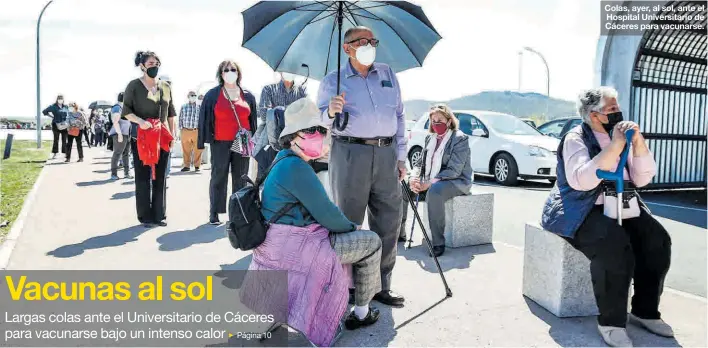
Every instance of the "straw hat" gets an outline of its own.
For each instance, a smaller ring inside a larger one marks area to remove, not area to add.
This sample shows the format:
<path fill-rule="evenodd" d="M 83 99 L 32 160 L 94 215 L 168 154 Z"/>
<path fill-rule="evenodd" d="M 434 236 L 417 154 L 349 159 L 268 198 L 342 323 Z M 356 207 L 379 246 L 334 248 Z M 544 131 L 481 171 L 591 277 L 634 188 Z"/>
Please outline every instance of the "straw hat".
<path fill-rule="evenodd" d="M 301 98 L 290 105 L 286 108 L 284 117 L 285 121 L 285 126 L 279 138 L 296 133 L 302 130 L 314 127 L 326 127 L 324 123 L 320 120 L 321 115 L 320 111 L 313 101 L 308 98 Z"/>

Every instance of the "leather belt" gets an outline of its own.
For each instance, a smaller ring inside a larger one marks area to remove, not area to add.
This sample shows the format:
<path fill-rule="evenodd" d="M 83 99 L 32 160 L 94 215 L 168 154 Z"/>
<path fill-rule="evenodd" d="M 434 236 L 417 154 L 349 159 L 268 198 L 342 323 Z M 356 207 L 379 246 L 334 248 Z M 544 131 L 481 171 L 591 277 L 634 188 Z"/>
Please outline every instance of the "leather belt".
<path fill-rule="evenodd" d="M 393 142 L 393 137 L 389 137 L 369 139 L 352 137 L 344 136 L 334 136 L 335 139 L 346 143 L 350 143 L 364 145 L 369 145 L 379 147 L 386 147 L 390 146 Z"/>

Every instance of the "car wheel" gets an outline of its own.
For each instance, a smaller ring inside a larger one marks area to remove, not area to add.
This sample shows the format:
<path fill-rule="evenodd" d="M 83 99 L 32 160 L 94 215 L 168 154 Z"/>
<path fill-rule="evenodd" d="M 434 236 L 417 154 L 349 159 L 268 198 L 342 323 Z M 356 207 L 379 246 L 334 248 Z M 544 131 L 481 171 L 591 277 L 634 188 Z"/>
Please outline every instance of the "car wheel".
<path fill-rule="evenodd" d="M 494 163 L 494 176 L 497 182 L 503 185 L 508 186 L 516 185 L 518 182 L 518 169 L 514 159 L 510 154 L 502 153 L 495 158 Z"/>
<path fill-rule="evenodd" d="M 415 146 L 409 153 L 408 157 L 411 168 L 413 168 L 417 167 L 421 165 L 422 157 L 422 148 Z"/>

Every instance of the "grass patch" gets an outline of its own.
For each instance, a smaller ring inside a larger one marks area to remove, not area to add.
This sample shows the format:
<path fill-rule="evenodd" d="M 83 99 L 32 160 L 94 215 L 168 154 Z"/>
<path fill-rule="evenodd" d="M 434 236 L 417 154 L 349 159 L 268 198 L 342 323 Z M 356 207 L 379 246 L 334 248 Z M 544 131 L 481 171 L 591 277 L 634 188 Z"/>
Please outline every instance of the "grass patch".
<path fill-rule="evenodd" d="M 12 150 L 10 159 L 0 161 L 0 212 L 3 214 L 0 217 L 0 222 L 10 221 L 5 227 L 0 227 L 0 242 L 2 242 L 9 231 L 23 206 L 25 198 L 33 186 L 37 178 L 49 155 L 51 148 L 51 142 L 44 142 L 41 149 L 36 149 L 36 141 L 20 140 L 14 140 L 12 146 Z M 4 154 L 5 144 L 4 139 L 0 141 L 0 152 Z"/>

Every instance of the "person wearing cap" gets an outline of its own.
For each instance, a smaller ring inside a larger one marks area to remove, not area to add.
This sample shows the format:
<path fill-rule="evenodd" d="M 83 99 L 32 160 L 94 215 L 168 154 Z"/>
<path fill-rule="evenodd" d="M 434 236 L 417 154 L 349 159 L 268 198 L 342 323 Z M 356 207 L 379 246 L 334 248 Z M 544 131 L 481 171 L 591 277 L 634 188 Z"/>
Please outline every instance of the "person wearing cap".
<path fill-rule="evenodd" d="M 270 171 L 265 178 L 262 196 L 262 215 L 267 220 L 271 218 L 286 205 L 294 203 L 293 207 L 269 229 L 267 238 L 281 238 L 293 241 L 289 243 L 263 243 L 280 250 L 281 255 L 289 255 L 301 245 L 298 238 L 304 234 L 315 234 L 322 229 L 326 230 L 325 236 L 339 260 L 343 264 L 353 264 L 353 279 L 356 286 L 354 309 L 345 320 L 346 328 L 353 329 L 374 324 L 379 319 L 379 311 L 368 305 L 374 296 L 381 288 L 380 270 L 381 241 L 378 235 L 371 231 L 361 230 L 361 226 L 349 220 L 337 206 L 331 201 L 309 162 L 322 157 L 329 151 L 325 141 L 328 130 L 320 120 L 318 107 L 311 100 L 304 98 L 291 104 L 285 111 L 285 127 L 281 133 L 279 142 L 283 149 L 278 154 Z M 336 291 L 341 291 L 343 302 L 347 299 L 348 279 Z M 257 262 L 262 250 L 256 250 L 253 262 Z M 302 260 L 313 260 L 307 255 L 301 255 Z"/>
<path fill-rule="evenodd" d="M 192 160 L 196 172 L 200 171 L 203 150 L 197 149 L 197 144 L 199 120 L 199 113 L 200 107 L 197 103 L 197 96 L 195 91 L 188 91 L 188 102 L 184 104 L 181 108 L 179 116 L 179 125 L 183 155 L 183 165 L 182 172 L 187 172 L 191 170 Z M 192 158 L 192 151 L 194 151 L 194 155 Z"/>
<path fill-rule="evenodd" d="M 368 27 L 355 27 L 346 31 L 342 49 L 350 57 L 341 70 L 330 73 L 321 81 L 318 99 L 318 104 L 323 122 L 333 129 L 332 151 L 329 160 L 329 173 L 334 200 L 347 217 L 358 224 L 362 224 L 367 210 L 369 226 L 379 235 L 382 241 L 381 275 L 382 291 L 373 298 L 378 302 L 395 307 L 403 307 L 405 298 L 391 290 L 392 272 L 396 262 L 397 242 L 400 232 L 402 191 L 399 183 L 406 175 L 407 140 L 405 136 L 405 115 L 400 88 L 395 72 L 388 65 L 375 62 L 376 48 L 380 43 Z M 343 125 L 333 126 L 335 118 L 348 112 L 348 124 L 341 129 Z M 338 82 L 341 88 L 338 96 L 337 90 Z"/>

